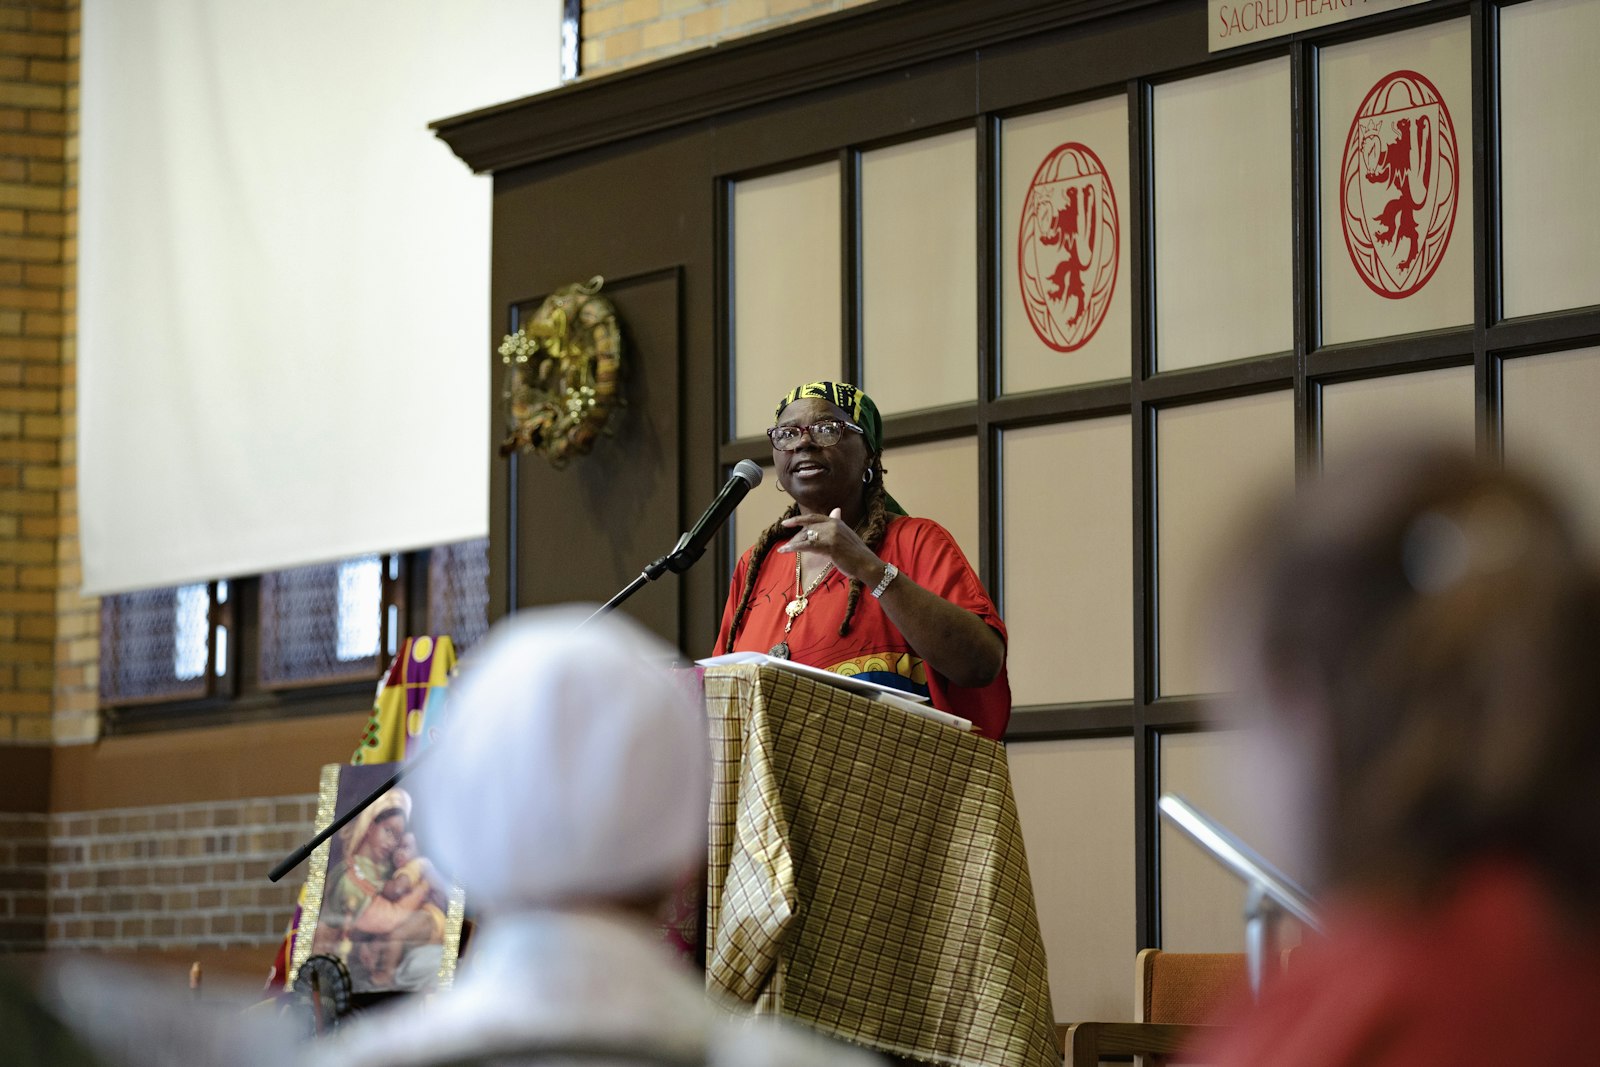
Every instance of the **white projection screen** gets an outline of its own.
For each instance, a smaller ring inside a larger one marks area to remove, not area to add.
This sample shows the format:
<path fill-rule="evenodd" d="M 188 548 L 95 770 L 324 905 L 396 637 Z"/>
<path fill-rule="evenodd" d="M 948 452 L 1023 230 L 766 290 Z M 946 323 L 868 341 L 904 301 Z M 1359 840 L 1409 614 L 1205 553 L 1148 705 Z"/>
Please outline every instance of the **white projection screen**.
<path fill-rule="evenodd" d="M 100 594 L 262 572 L 294 565 L 481 537 L 487 530 L 491 310 L 488 305 L 491 179 L 473 175 L 427 127 L 431 121 L 553 88 L 559 81 L 561 3 L 551 0 L 282 0 L 267 4 L 220 4 L 205 0 L 84 0 L 82 16 L 78 358 L 80 510 L 85 593 Z"/>

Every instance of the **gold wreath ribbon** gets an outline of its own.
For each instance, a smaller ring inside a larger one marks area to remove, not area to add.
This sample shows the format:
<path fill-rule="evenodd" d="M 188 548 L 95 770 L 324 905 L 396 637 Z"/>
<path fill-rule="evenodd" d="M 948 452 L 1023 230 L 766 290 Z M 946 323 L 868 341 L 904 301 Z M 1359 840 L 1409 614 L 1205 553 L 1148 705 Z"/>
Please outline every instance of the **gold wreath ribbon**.
<path fill-rule="evenodd" d="M 509 431 L 501 447 L 502 455 L 519 450 L 539 451 L 559 468 L 573 456 L 588 452 L 600 434 L 608 431 L 610 413 L 623 402 L 620 393 L 621 334 L 611 303 L 598 295 L 604 280 L 598 276 L 585 283 L 569 285 L 551 294 L 526 324 L 504 338 L 498 351 L 508 371 L 503 395 L 508 407 Z"/>

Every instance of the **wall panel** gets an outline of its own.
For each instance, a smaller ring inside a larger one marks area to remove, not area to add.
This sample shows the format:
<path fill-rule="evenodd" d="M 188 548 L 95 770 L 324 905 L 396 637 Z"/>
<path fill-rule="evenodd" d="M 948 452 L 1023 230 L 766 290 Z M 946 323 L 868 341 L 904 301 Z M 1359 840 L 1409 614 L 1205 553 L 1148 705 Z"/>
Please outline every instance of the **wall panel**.
<path fill-rule="evenodd" d="M 1525 467 L 1548 480 L 1572 510 L 1583 536 L 1600 557 L 1600 463 L 1600 419 L 1595 418 L 1595 399 L 1600 396 L 1600 348 L 1587 348 L 1507 360 L 1503 373 L 1504 452 L 1507 463 Z"/>
<path fill-rule="evenodd" d="M 1322 387 L 1322 469 L 1335 470 L 1342 462 L 1375 447 L 1375 442 L 1425 440 L 1442 442 L 1463 451 L 1472 452 L 1475 441 L 1473 367 L 1465 366 L 1337 383 Z"/>
<path fill-rule="evenodd" d="M 1459 19 L 1325 49 L 1319 56 L 1323 341 L 1335 343 L 1438 328 L 1472 322 L 1472 103 L 1468 21 Z"/>
<path fill-rule="evenodd" d="M 1003 437 L 1005 590 L 1002 609 L 1010 631 L 1009 672 L 1014 702 L 1019 705 L 1128 699 L 1132 698 L 1133 662 L 1131 503 L 1131 419 L 1118 416 L 1009 431 Z"/>
<path fill-rule="evenodd" d="M 976 247 L 976 139 L 971 130 L 962 130 L 863 153 L 861 164 L 863 384 L 885 414 L 971 400 L 975 397 L 977 334 L 973 263 Z"/>
<path fill-rule="evenodd" d="M 977 444 L 969 438 L 887 448 L 884 452 L 885 486 L 910 514 L 933 518 L 949 531 L 976 571 L 979 558 L 979 504 L 977 488 Z"/>
<path fill-rule="evenodd" d="M 835 161 L 735 183 L 731 197 L 733 242 L 732 293 L 734 409 L 732 423 L 736 437 L 754 436 L 772 424 L 772 406 L 798 382 L 836 378 L 841 356 L 840 167 Z"/>
<path fill-rule="evenodd" d="M 1000 240 L 1003 390 L 1015 392 L 1124 377 L 1129 373 L 1131 340 L 1128 209 L 1128 122 L 1126 96 L 1119 96 L 1007 120 L 1002 123 Z"/>
<path fill-rule="evenodd" d="M 1286 350 L 1293 347 L 1291 161 L 1288 59 L 1275 59 L 1157 86 L 1153 95 L 1155 216 L 1154 220 L 1156 369 L 1167 371 Z"/>
<path fill-rule="evenodd" d="M 1132 1020 L 1131 977 L 1136 947 L 1133 935 L 1134 858 L 1129 830 L 1134 816 L 1132 785 L 1133 756 L 1130 738 L 1108 738 L 1008 746 L 1008 754 L 1050 970 L 1051 993 L 1057 1021 Z"/>
<path fill-rule="evenodd" d="M 1594 44 L 1600 40 L 1600 5 L 1586 0 L 1540 0 L 1503 9 L 1500 15 L 1501 64 L 1500 101 L 1501 214 L 1504 282 L 1503 312 L 1509 317 L 1600 304 L 1600 212 L 1595 211 L 1591 177 L 1600 170 L 1600 67 L 1594 63 Z"/>
<path fill-rule="evenodd" d="M 1159 692 L 1166 695 L 1212 692 L 1223 684 L 1214 659 L 1213 629 L 1219 622 L 1209 611 L 1216 566 L 1223 562 L 1239 523 L 1270 494 L 1286 492 L 1293 488 L 1294 466 L 1292 397 L 1284 391 L 1163 410 L 1157 415 L 1157 549 Z"/>

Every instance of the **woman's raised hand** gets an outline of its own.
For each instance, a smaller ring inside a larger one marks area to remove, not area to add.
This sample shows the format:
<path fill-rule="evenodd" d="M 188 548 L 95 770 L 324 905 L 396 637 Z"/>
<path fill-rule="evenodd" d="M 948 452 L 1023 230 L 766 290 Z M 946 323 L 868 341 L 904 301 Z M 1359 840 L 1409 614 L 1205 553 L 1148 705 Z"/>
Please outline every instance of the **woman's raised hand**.
<path fill-rule="evenodd" d="M 835 507 L 827 516 L 802 514 L 784 520 L 784 525 L 796 529 L 798 533 L 776 550 L 781 553 L 807 552 L 816 554 L 831 561 L 836 569 L 848 577 L 870 585 L 881 578 L 884 563 L 843 519 L 841 509 Z"/>

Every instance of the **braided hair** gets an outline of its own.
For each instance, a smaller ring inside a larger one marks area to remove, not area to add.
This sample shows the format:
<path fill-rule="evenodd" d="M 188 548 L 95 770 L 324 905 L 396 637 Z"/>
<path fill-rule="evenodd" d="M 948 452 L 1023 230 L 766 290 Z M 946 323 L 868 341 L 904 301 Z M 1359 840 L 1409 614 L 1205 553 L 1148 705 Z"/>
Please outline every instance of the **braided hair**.
<path fill-rule="evenodd" d="M 779 519 L 763 531 L 754 544 L 740 595 L 723 652 L 730 653 L 747 614 L 759 571 L 772 546 L 790 532 L 783 522 L 799 514 L 799 504 L 792 504 Z M 874 456 L 868 467 L 871 476 L 864 489 L 864 516 L 856 531 L 868 548 L 876 551 L 881 545 L 892 514 L 885 505 L 884 473 L 880 456 Z M 838 632 L 841 637 L 847 634 L 863 588 L 862 581 L 851 579 L 846 611 Z"/>

